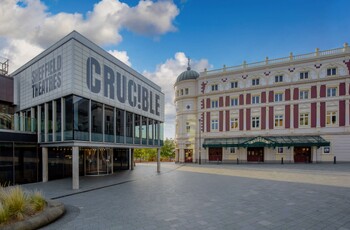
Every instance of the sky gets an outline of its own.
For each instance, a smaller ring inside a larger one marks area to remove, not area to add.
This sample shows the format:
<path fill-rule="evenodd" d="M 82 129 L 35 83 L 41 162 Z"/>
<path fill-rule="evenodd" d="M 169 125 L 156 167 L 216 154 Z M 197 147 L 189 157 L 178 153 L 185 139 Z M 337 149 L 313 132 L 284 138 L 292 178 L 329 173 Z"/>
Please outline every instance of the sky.
<path fill-rule="evenodd" d="M 290 51 L 294 54 L 302 54 L 314 52 L 316 48 L 323 50 L 341 47 L 345 42 L 350 42 L 350 16 L 348 12 L 350 1 L 346 0 L 187 0 L 85 0 L 81 1 L 63 0 L 0 0 L 0 56 L 10 59 L 10 72 L 12 72 L 73 30 L 76 30 L 134 69 L 161 86 L 165 96 L 165 138 L 175 138 L 175 129 L 174 84 L 178 75 L 187 69 L 187 58 L 191 58 L 191 68 L 201 73 L 205 68 L 212 69 L 240 65 L 245 59 L 246 63 L 261 61 L 267 57 L 271 59 L 289 56 Z"/>

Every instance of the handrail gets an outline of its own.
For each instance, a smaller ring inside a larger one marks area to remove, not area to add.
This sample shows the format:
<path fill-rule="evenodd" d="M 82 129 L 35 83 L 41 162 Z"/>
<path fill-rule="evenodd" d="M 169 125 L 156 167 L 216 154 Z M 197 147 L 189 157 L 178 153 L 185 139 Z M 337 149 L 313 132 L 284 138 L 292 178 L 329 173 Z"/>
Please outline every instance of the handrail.
<path fill-rule="evenodd" d="M 317 48 L 315 52 L 304 54 L 297 55 L 293 55 L 291 52 L 289 57 L 285 57 L 273 59 L 268 59 L 268 57 L 266 57 L 265 61 L 254 62 L 252 63 L 246 63 L 244 60 L 243 64 L 235 66 L 228 67 L 224 66 L 224 68 L 209 70 L 205 69 L 201 74 L 208 75 L 215 74 L 227 71 L 233 71 L 244 70 L 252 68 L 266 66 L 274 64 L 286 63 L 301 60 L 308 59 L 325 56 L 335 55 L 343 53 L 349 53 L 350 51 L 349 47 L 347 43 L 344 43 L 343 47 L 321 51 Z"/>

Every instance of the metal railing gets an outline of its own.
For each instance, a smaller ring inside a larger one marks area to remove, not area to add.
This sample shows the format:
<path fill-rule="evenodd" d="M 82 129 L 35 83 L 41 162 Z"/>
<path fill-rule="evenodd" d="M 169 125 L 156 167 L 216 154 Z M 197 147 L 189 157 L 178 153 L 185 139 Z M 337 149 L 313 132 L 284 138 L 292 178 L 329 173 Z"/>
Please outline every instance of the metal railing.
<path fill-rule="evenodd" d="M 317 48 L 315 52 L 311 53 L 297 55 L 293 55 L 293 53 L 289 53 L 291 54 L 287 57 L 285 57 L 274 59 L 270 59 L 266 57 L 265 61 L 261 61 L 252 63 L 246 63 L 246 61 L 244 61 L 242 65 L 233 66 L 229 67 L 224 66 L 224 67 L 219 69 L 209 70 L 205 69 L 203 73 L 201 74 L 208 75 L 215 74 L 228 71 L 236 71 L 265 66 L 284 63 L 290 63 L 290 62 L 319 57 L 335 55 L 345 53 L 349 53 L 350 51 L 349 47 L 347 43 L 345 43 L 343 47 L 327 50 L 321 51 Z"/>

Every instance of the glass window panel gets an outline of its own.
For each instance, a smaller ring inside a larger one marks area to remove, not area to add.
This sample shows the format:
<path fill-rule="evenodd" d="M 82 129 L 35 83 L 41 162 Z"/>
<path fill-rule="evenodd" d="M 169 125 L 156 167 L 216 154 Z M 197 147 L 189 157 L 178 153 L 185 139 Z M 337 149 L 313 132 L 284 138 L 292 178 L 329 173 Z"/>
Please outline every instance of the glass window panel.
<path fill-rule="evenodd" d="M 48 112 L 47 117 L 48 115 L 48 141 L 51 142 L 52 142 L 53 138 L 53 115 L 52 102 L 48 102 L 50 103 L 47 103 L 48 108 Z"/>
<path fill-rule="evenodd" d="M 1 184 L 6 185 L 12 185 L 13 183 L 13 176 L 14 178 L 13 169 L 13 148 L 12 143 L 1 143 L 0 141 L 0 180 Z"/>
<path fill-rule="evenodd" d="M 160 128 L 159 134 L 160 136 L 159 135 L 160 145 L 163 146 L 164 138 L 164 123 L 161 122 L 160 125 L 159 129 Z"/>
<path fill-rule="evenodd" d="M 159 121 L 154 121 L 154 145 L 158 146 L 159 144 Z"/>
<path fill-rule="evenodd" d="M 55 141 L 62 141 L 61 133 L 62 129 L 61 124 L 62 115 L 61 106 L 61 99 L 57 99 L 59 100 L 56 100 L 56 120 L 54 126 L 55 124 Z"/>
<path fill-rule="evenodd" d="M 124 131 L 125 117 L 124 119 L 125 112 L 124 110 L 116 109 L 116 139 L 117 143 L 124 143 Z"/>
<path fill-rule="evenodd" d="M 40 107 L 41 123 L 41 142 L 45 142 L 45 104 L 42 104 Z"/>
<path fill-rule="evenodd" d="M 147 137 L 148 129 L 147 131 L 148 127 L 148 122 L 146 121 L 148 121 L 147 117 L 142 117 L 142 124 L 141 133 L 142 143 L 143 145 L 147 145 Z"/>
<path fill-rule="evenodd" d="M 126 112 L 126 136 L 125 134 L 126 138 L 126 143 L 132 144 L 133 142 L 133 130 L 134 132 L 133 125 L 133 114 L 130 112 Z"/>
<path fill-rule="evenodd" d="M 73 124 L 74 119 L 73 101 L 73 96 L 69 96 L 64 99 L 65 119 L 64 125 L 65 123 L 64 130 L 64 140 L 72 140 L 73 138 Z"/>
<path fill-rule="evenodd" d="M 76 140 L 83 140 L 88 141 L 89 139 L 89 109 L 90 111 L 89 104 L 89 100 L 87 99 L 76 96 L 73 97 L 74 123 L 74 129 L 73 138 Z"/>
<path fill-rule="evenodd" d="M 114 112 L 112 107 L 106 106 L 105 107 L 105 141 L 108 142 L 114 142 Z"/>
<path fill-rule="evenodd" d="M 152 119 L 148 119 L 149 123 L 148 121 L 148 141 L 149 139 L 148 143 L 149 145 L 153 145 L 153 141 L 154 137 L 153 134 L 154 136 L 153 129 L 154 131 L 153 126 L 153 121 Z"/>
<path fill-rule="evenodd" d="M 38 175 L 39 159 L 37 152 L 37 148 L 36 144 L 28 143 L 29 144 L 23 143 L 15 143 L 14 150 L 15 150 L 14 154 L 15 172 L 15 183 L 18 184 L 22 184 L 29 183 L 38 182 L 40 179 Z"/>
<path fill-rule="evenodd" d="M 91 125 L 92 129 L 91 132 L 91 137 L 92 141 L 97 141 L 102 142 L 103 140 L 103 115 L 102 117 L 103 111 L 103 107 L 102 103 L 94 102 L 96 101 L 91 101 Z"/>
<path fill-rule="evenodd" d="M 136 144 L 140 144 L 140 140 L 141 126 L 141 116 L 136 114 L 134 114 L 134 120 L 135 118 L 134 123 L 135 123 L 134 130 L 135 139 L 134 143 Z"/>

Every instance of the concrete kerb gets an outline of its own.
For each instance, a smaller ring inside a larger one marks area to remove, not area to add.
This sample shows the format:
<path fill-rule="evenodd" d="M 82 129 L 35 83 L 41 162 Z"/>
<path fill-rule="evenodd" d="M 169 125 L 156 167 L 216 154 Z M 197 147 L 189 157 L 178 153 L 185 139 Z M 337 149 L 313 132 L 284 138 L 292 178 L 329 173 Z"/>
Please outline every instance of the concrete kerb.
<path fill-rule="evenodd" d="M 44 211 L 37 215 L 33 216 L 28 219 L 1 227 L 1 229 L 6 230 L 28 230 L 37 229 L 44 226 L 49 224 L 57 219 L 62 216 L 65 212 L 65 208 L 63 203 L 57 201 L 49 200 L 47 202 L 47 206 L 44 210 Z"/>

